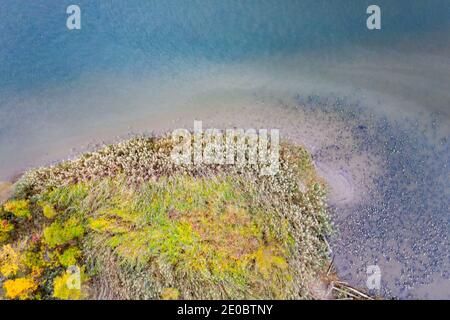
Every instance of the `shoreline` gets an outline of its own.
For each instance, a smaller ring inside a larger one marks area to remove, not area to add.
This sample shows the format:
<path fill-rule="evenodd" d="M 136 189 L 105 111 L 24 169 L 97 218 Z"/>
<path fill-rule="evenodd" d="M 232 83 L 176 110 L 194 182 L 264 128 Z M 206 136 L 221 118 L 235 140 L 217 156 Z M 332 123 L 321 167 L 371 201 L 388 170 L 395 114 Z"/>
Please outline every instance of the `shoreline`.
<path fill-rule="evenodd" d="M 385 150 L 377 145 L 377 141 L 384 141 L 386 136 L 393 137 L 392 146 L 413 146 L 402 127 L 396 129 L 395 122 L 382 119 L 374 123 L 369 122 L 359 105 L 349 103 L 347 107 L 356 109 L 344 117 L 338 106 L 331 106 L 328 112 L 312 109 L 315 104 L 323 106 L 322 101 L 316 97 L 308 104 L 304 105 L 304 101 L 309 99 L 288 99 L 275 109 L 271 99 L 260 104 L 238 104 L 225 110 L 209 110 L 199 109 L 193 112 L 178 113 L 176 120 L 169 120 L 156 117 L 149 122 L 144 118 L 129 131 L 119 136 L 129 138 L 129 132 L 147 132 L 148 124 L 159 123 L 151 128 L 162 128 L 154 132 L 164 132 L 172 128 L 191 128 L 194 119 L 203 119 L 207 127 L 241 127 L 248 128 L 255 123 L 264 128 L 282 128 L 282 136 L 295 143 L 305 146 L 310 152 L 318 170 L 325 165 L 324 176 L 335 176 L 338 187 L 345 190 L 345 186 L 354 186 L 355 193 L 338 193 L 337 202 L 332 204 L 332 216 L 341 236 L 329 240 L 336 257 L 335 261 L 338 273 L 346 281 L 356 287 L 365 287 L 365 268 L 368 263 L 379 264 L 385 272 L 386 285 L 383 289 L 384 296 L 405 299 L 416 293 L 415 289 L 408 292 L 402 282 L 397 281 L 402 277 L 407 277 L 409 286 L 418 289 L 417 294 L 424 298 L 427 293 L 427 277 L 411 271 L 419 267 L 421 262 L 405 243 L 405 239 L 412 239 L 416 242 L 426 241 L 424 246 L 431 245 L 427 242 L 429 237 L 419 237 L 423 230 L 415 234 L 404 234 L 403 224 L 414 218 L 414 214 L 405 216 L 398 208 L 394 210 L 384 206 L 386 195 L 398 195 L 398 190 L 402 190 L 404 180 L 395 178 L 395 173 L 402 163 L 395 159 L 389 160 L 388 145 Z M 433 251 L 429 260 L 438 262 L 429 270 L 433 275 L 440 274 L 440 268 L 446 268 L 443 253 Z M 392 240 L 387 249 L 384 240 L 380 237 L 381 228 L 388 229 L 388 235 Z M 439 219 L 439 215 L 427 216 L 421 215 L 424 229 L 429 222 Z M 415 203 L 394 197 L 393 207 L 402 206 Z M 85 144 L 95 148 L 103 144 L 95 142 Z M 444 282 L 431 283 L 433 290 L 440 284 L 445 287 Z M 420 154 L 431 150 L 424 148 L 415 159 L 420 159 Z M 87 147 L 75 149 L 81 154 Z M 414 162 L 410 164 L 413 170 L 419 164 Z M 273 112 L 279 112 L 281 116 L 274 118 Z M 381 176 L 388 177 L 383 181 L 376 180 Z M 407 264 L 403 256 L 406 251 L 408 257 Z M 338 203 L 343 199 L 353 199 L 351 201 Z M 326 167 L 330 162 L 335 170 Z M 443 230 L 437 230 L 436 235 L 442 234 Z M 367 247 L 368 251 L 361 251 L 361 247 Z M 355 117 L 353 112 L 357 112 L 361 117 Z M 438 172 L 428 169 L 425 173 Z M 390 221 L 388 225 L 384 226 L 383 221 Z M 237 120 L 235 114 L 242 115 Z M 113 141 L 123 140 L 116 137 Z M 417 135 L 411 133 L 412 139 Z M 403 124 L 407 127 L 410 121 Z"/>
<path fill-rule="evenodd" d="M 13 184 L 12 182 L 4 181 L 0 181 L 0 205 L 2 204 L 12 196 L 13 192 Z"/>

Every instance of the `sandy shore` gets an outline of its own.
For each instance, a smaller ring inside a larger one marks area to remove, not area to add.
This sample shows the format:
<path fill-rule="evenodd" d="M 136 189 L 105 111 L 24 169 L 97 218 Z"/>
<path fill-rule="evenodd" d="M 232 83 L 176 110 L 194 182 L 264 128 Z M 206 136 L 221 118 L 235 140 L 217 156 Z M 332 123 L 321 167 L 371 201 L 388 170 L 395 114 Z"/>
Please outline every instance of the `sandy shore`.
<path fill-rule="evenodd" d="M 0 204 L 7 200 L 12 194 L 12 187 L 13 187 L 12 183 L 8 182 L 0 181 Z"/>

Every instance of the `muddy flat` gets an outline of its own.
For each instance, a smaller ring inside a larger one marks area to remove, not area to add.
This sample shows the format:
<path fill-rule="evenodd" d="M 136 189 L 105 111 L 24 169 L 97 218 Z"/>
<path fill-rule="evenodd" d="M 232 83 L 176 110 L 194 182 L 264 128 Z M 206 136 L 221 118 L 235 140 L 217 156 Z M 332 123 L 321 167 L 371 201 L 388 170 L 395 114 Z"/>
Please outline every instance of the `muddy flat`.
<path fill-rule="evenodd" d="M 0 204 L 6 201 L 12 194 L 12 184 L 8 182 L 0 182 Z"/>

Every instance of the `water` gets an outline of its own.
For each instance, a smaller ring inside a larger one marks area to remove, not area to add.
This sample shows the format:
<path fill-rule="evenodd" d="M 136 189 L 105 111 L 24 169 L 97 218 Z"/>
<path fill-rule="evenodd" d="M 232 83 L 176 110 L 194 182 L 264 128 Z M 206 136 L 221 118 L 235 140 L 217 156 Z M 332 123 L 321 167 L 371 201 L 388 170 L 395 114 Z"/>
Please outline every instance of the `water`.
<path fill-rule="evenodd" d="M 450 4 L 446 1 L 376 1 L 382 9 L 382 31 L 370 31 L 365 27 L 366 9 L 371 1 L 137 1 L 76 1 L 82 12 L 82 30 L 66 30 L 66 7 L 73 2 L 56 0 L 43 3 L 3 0 L 0 4 L 0 180 L 8 180 L 24 170 L 69 157 L 104 141 L 113 141 L 134 132 L 167 130 L 176 127 L 191 127 L 195 118 L 205 120 L 205 126 L 278 127 L 284 136 L 306 145 L 313 153 L 318 169 L 331 184 L 330 202 L 338 233 L 331 241 L 340 276 L 354 285 L 365 286 L 367 265 L 378 264 L 382 271 L 382 295 L 402 298 L 450 298 L 449 278 L 450 256 L 449 170 L 450 105 Z"/>

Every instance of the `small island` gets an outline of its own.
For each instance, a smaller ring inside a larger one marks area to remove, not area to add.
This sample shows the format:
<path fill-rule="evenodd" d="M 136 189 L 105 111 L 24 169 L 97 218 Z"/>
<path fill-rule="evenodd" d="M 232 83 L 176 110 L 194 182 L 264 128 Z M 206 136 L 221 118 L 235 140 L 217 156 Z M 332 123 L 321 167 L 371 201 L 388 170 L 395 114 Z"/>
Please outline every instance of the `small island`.
<path fill-rule="evenodd" d="M 280 170 L 274 176 L 261 176 L 256 164 L 240 167 L 225 165 L 176 165 L 169 159 L 173 141 L 167 136 L 155 137 L 138 137 L 102 148 L 69 161 L 27 172 L 15 183 L 12 195 L 0 206 L 0 299 L 324 299 L 329 299 L 348 294 L 361 298 L 357 293 L 341 289 L 333 290 L 336 278 L 331 269 L 330 250 L 326 240 L 332 229 L 325 202 L 326 185 L 316 174 L 310 155 L 304 148 L 287 142 L 280 144 Z"/>

